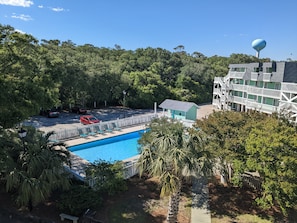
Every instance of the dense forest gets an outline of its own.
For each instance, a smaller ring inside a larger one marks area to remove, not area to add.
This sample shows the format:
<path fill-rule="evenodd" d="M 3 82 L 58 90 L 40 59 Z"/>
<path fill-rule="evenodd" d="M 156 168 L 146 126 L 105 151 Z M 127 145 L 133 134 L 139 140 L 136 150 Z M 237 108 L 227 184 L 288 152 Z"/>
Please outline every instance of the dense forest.
<path fill-rule="evenodd" d="M 167 98 L 193 102 L 197 104 L 211 102 L 213 81 L 215 76 L 225 76 L 228 71 L 228 63 L 247 63 L 259 61 L 257 57 L 241 54 L 233 54 L 228 57 L 215 56 L 207 57 L 198 51 L 190 54 L 184 51 L 184 46 L 180 45 L 174 48 L 173 52 L 160 48 L 139 48 L 134 51 L 122 49 L 118 44 L 114 48 L 98 47 L 89 44 L 77 45 L 70 40 L 66 41 L 54 40 L 37 40 L 34 36 L 18 32 L 12 26 L 0 24 L 1 39 L 0 46 L 0 83 L 2 91 L 0 103 L 0 126 L 8 127 L 30 116 L 38 113 L 41 108 L 59 107 L 68 108 L 72 105 L 79 104 L 90 108 L 114 105 L 121 105 L 133 108 L 152 108 L 154 102 L 160 103 Z M 260 61 L 269 61 L 268 57 Z"/>

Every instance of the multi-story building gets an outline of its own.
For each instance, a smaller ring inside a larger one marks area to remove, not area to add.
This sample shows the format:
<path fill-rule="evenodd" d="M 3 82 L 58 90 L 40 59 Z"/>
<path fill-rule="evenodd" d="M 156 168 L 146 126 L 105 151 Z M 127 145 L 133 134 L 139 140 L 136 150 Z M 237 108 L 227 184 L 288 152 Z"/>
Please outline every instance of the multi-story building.
<path fill-rule="evenodd" d="M 251 109 L 270 114 L 275 112 L 282 113 L 288 116 L 293 122 L 297 122 L 297 62 L 267 62 L 263 63 L 237 64 L 230 64 L 227 76 L 223 77 L 215 77 L 214 81 L 213 98 L 213 104 L 217 109 L 226 110 L 247 111 Z"/>

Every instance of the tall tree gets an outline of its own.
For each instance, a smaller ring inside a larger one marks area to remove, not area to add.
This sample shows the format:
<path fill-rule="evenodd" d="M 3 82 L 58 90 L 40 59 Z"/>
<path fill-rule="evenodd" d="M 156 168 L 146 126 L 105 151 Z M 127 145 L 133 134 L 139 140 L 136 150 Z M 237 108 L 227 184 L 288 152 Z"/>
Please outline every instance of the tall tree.
<path fill-rule="evenodd" d="M 55 90 L 52 86 L 52 80 L 45 75 L 43 59 L 40 55 L 40 49 L 37 40 L 31 35 L 19 33 L 9 26 L 0 26 L 0 59 L 0 87 L 2 91 L 0 98 L 0 127 L 8 128 L 18 123 L 31 115 L 38 113 L 41 104 L 45 104 L 50 105 L 55 97 Z"/>
<path fill-rule="evenodd" d="M 216 111 L 209 115 L 207 119 L 197 120 L 195 126 L 203 130 L 209 137 L 207 144 L 210 150 L 212 150 L 220 165 L 219 171 L 225 178 L 226 176 L 225 180 L 231 180 L 232 173 L 231 170 L 231 166 L 236 173 L 239 174 L 243 173 L 245 171 L 247 154 L 245 148 L 245 143 L 247 136 L 256 123 L 267 118 L 267 114 L 262 114 L 258 112 L 243 113 L 231 111 Z"/>
<path fill-rule="evenodd" d="M 295 206 L 297 198 L 297 184 L 296 180 L 297 164 L 297 132 L 295 127 L 291 126 L 275 117 L 269 117 L 268 119 L 257 123 L 248 136 L 246 142 L 246 149 L 248 154 L 247 163 L 249 170 L 257 171 L 259 173 L 262 180 L 262 189 L 261 194 L 263 195 L 256 200 L 259 204 L 265 207 L 271 207 L 276 203 L 280 205 L 284 214 L 287 214 L 287 210 Z"/>
<path fill-rule="evenodd" d="M 151 176 L 159 178 L 161 189 L 161 196 L 170 196 L 167 219 L 169 223 L 177 222 L 177 216 L 179 209 L 180 194 L 183 181 L 190 178 L 193 173 L 199 174 L 206 173 L 208 169 L 209 158 L 209 154 L 204 149 L 204 137 L 201 131 L 192 130 L 188 131 L 181 123 L 166 118 L 156 119 L 149 125 L 150 131 L 144 134 L 140 140 L 141 150 L 140 158 L 139 159 L 140 175 L 146 172 Z"/>

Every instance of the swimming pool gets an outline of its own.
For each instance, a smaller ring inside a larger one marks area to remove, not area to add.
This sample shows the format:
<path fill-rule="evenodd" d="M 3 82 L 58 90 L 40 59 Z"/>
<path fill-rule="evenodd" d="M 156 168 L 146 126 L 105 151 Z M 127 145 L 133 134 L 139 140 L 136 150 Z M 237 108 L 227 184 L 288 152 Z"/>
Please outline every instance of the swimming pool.
<path fill-rule="evenodd" d="M 95 141 L 74 146 L 68 147 L 69 150 L 78 156 L 90 162 L 93 162 L 97 160 L 103 160 L 111 162 L 128 159 L 139 154 L 138 151 L 138 141 L 141 136 L 146 130 L 139 130 L 141 131 L 133 132 L 129 133 L 104 139 Z"/>

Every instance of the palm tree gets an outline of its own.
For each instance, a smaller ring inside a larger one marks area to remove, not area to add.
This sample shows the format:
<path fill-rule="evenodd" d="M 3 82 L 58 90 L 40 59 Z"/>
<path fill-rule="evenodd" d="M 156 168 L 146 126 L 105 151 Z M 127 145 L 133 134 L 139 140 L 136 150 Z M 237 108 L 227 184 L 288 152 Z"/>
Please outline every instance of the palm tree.
<path fill-rule="evenodd" d="M 26 206 L 32 211 L 33 206 L 47 199 L 50 195 L 52 191 L 58 188 L 66 189 L 71 185 L 63 167 L 64 164 L 70 164 L 69 153 L 64 144 L 62 143 L 49 143 L 49 137 L 54 133 L 52 132 L 45 134 L 32 128 L 28 128 L 28 133 L 24 143 L 17 142 L 12 146 L 5 149 L 8 150 L 8 155 L 6 160 L 4 172 L 6 180 L 6 187 L 7 191 L 12 191 L 16 192 L 16 200 L 19 205 Z"/>
<path fill-rule="evenodd" d="M 138 163 L 141 176 L 146 171 L 151 177 L 157 177 L 159 180 L 161 188 L 161 196 L 170 196 L 168 209 L 167 220 L 170 223 L 177 222 L 177 216 L 179 209 L 180 194 L 183 181 L 196 174 L 206 173 L 207 171 L 212 169 L 209 166 L 209 153 L 204 150 L 204 138 L 203 133 L 193 129 L 186 129 L 182 123 L 167 118 L 155 119 L 149 126 L 150 131 L 144 133 L 139 142 L 141 146 L 140 149 L 140 157 Z"/>

